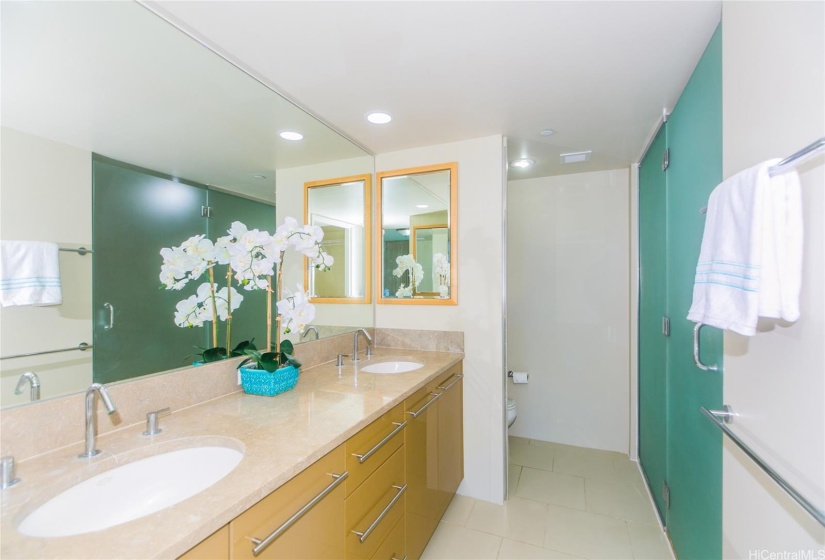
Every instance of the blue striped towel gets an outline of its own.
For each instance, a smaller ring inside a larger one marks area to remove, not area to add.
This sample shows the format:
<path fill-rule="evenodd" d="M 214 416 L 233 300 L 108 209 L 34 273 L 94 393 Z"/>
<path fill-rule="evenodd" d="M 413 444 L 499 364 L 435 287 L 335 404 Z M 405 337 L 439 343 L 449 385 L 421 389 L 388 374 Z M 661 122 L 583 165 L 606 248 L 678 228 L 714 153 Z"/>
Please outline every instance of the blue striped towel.
<path fill-rule="evenodd" d="M 3 307 L 31 305 L 43 306 L 50 305 L 58 305 L 62 303 L 62 294 L 58 258 L 58 247 L 56 243 L 28 241 L 1 241 L 0 246 L 0 303 Z"/>
<path fill-rule="evenodd" d="M 692 304 L 687 319 L 750 336 L 756 335 L 759 317 L 782 319 L 791 322 L 798 320 L 800 315 L 799 298 L 800 294 L 803 251 L 801 192 L 798 174 L 794 169 L 771 178 L 768 171 L 779 159 L 767 161 L 737 174 L 718 185 L 710 196 L 704 233 L 695 278 Z"/>

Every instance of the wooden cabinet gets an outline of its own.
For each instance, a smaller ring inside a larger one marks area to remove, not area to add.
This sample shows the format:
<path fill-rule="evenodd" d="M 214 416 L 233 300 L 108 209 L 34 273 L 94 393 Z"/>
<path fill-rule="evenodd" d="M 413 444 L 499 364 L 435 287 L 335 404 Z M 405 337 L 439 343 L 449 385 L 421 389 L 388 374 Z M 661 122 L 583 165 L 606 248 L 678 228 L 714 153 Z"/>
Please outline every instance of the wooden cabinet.
<path fill-rule="evenodd" d="M 438 519 L 442 517 L 460 484 L 464 477 L 463 428 L 463 375 L 460 364 L 455 368 L 451 369 L 448 377 L 435 388 L 442 394 L 437 404 L 438 420 L 438 479 L 437 484 L 439 495 L 439 506 Z"/>
<path fill-rule="evenodd" d="M 347 482 L 347 496 L 353 493 L 369 476 L 404 444 L 404 431 L 407 424 L 404 419 L 403 404 L 399 404 L 350 438 L 346 443 L 346 464 L 349 475 Z"/>
<path fill-rule="evenodd" d="M 367 560 L 371 559 L 395 526 L 404 515 L 406 486 L 405 479 L 404 450 L 402 446 L 383 464 L 354 492 L 346 500 L 347 531 L 346 540 L 347 558 L 351 558 Z"/>
<path fill-rule="evenodd" d="M 419 558 L 463 478 L 463 406 L 462 367 L 460 363 L 373 422 L 181 557 L 186 560 L 268 559 L 395 560 Z"/>
<path fill-rule="evenodd" d="M 230 524 L 231 558 L 273 558 L 318 560 L 322 559 L 339 560 L 344 557 L 345 483 L 345 451 L 343 445 L 328 454 L 235 519 Z M 257 548 L 259 552 L 256 557 L 253 550 Z"/>
<path fill-rule="evenodd" d="M 179 560 L 225 560 L 229 558 L 229 525 L 226 525 L 220 529 L 181 556 Z"/>
<path fill-rule="evenodd" d="M 460 363 L 405 401 L 405 408 L 408 423 L 405 441 L 408 490 L 406 524 L 407 553 L 411 559 L 420 557 L 463 477 L 463 416 L 462 369 Z"/>

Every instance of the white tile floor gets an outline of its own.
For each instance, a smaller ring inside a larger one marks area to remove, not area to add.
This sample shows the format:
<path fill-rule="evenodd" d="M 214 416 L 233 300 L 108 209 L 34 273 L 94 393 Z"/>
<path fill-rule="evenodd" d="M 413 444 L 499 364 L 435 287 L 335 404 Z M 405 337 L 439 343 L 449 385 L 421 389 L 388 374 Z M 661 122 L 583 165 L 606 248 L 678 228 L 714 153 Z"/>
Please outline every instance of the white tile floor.
<path fill-rule="evenodd" d="M 422 560 L 495 559 L 626 559 L 669 560 L 673 558 L 649 500 L 636 464 L 622 454 L 526 439 L 510 436 L 509 499 L 503 506 L 456 495 L 422 556 Z"/>

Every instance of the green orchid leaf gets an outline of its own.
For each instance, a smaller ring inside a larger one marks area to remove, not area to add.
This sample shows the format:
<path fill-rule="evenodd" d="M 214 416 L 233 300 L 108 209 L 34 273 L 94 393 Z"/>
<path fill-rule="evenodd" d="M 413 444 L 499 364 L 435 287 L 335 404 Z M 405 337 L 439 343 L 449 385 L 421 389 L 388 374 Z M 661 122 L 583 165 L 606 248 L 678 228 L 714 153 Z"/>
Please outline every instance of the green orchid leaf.
<path fill-rule="evenodd" d="M 226 355 L 226 349 L 221 347 L 216 347 L 214 348 L 210 348 L 203 351 L 202 356 L 204 362 L 207 363 L 218 361 L 224 359 Z"/>
<path fill-rule="evenodd" d="M 292 342 L 288 340 L 285 340 L 281 342 L 280 349 L 279 349 L 281 353 L 289 354 L 293 354 L 294 352 L 294 347 Z"/>
<path fill-rule="evenodd" d="M 263 354 L 262 353 L 258 363 L 259 366 L 269 372 L 273 372 L 280 367 L 279 358 L 279 354 L 274 352 L 267 352 Z"/>
<path fill-rule="evenodd" d="M 285 355 L 286 357 L 286 362 L 295 367 L 295 368 L 299 368 L 301 367 L 301 363 L 296 360 L 295 358 L 290 355 Z"/>
<path fill-rule="evenodd" d="M 230 356 L 233 357 L 245 355 L 247 349 L 252 350 L 258 350 L 254 344 L 254 338 L 249 341 L 242 341 L 231 351 Z"/>

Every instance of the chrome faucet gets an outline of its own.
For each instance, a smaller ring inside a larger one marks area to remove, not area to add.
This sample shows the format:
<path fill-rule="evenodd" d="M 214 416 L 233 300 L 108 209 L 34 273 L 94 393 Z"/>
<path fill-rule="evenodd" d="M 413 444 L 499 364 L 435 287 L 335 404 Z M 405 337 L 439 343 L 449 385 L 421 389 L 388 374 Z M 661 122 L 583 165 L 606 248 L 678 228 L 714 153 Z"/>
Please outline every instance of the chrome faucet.
<path fill-rule="evenodd" d="M 105 386 L 98 383 L 94 383 L 86 390 L 85 407 L 85 452 L 77 457 L 82 458 L 90 458 L 100 453 L 100 451 L 95 449 L 95 438 L 96 418 L 94 412 L 94 398 L 95 392 L 99 393 L 109 415 L 111 415 L 117 410 Z"/>
<path fill-rule="evenodd" d="M 26 383 L 30 383 L 30 401 L 36 401 L 40 399 L 40 381 L 37 375 L 33 371 L 29 371 L 22 374 L 14 391 L 15 394 L 21 394 Z"/>
<path fill-rule="evenodd" d="M 355 362 L 359 361 L 358 356 L 358 337 L 361 333 L 366 339 L 368 343 L 366 353 L 366 357 L 371 357 L 372 353 L 372 344 L 371 346 L 372 339 L 368 333 L 365 329 L 358 329 L 354 334 L 354 343 L 353 350 L 352 361 Z"/>
<path fill-rule="evenodd" d="M 306 330 L 301 336 L 301 338 L 305 338 L 310 333 L 308 332 L 313 331 L 315 335 L 315 340 L 319 340 L 319 334 L 318 330 L 316 326 L 308 326 Z"/>

